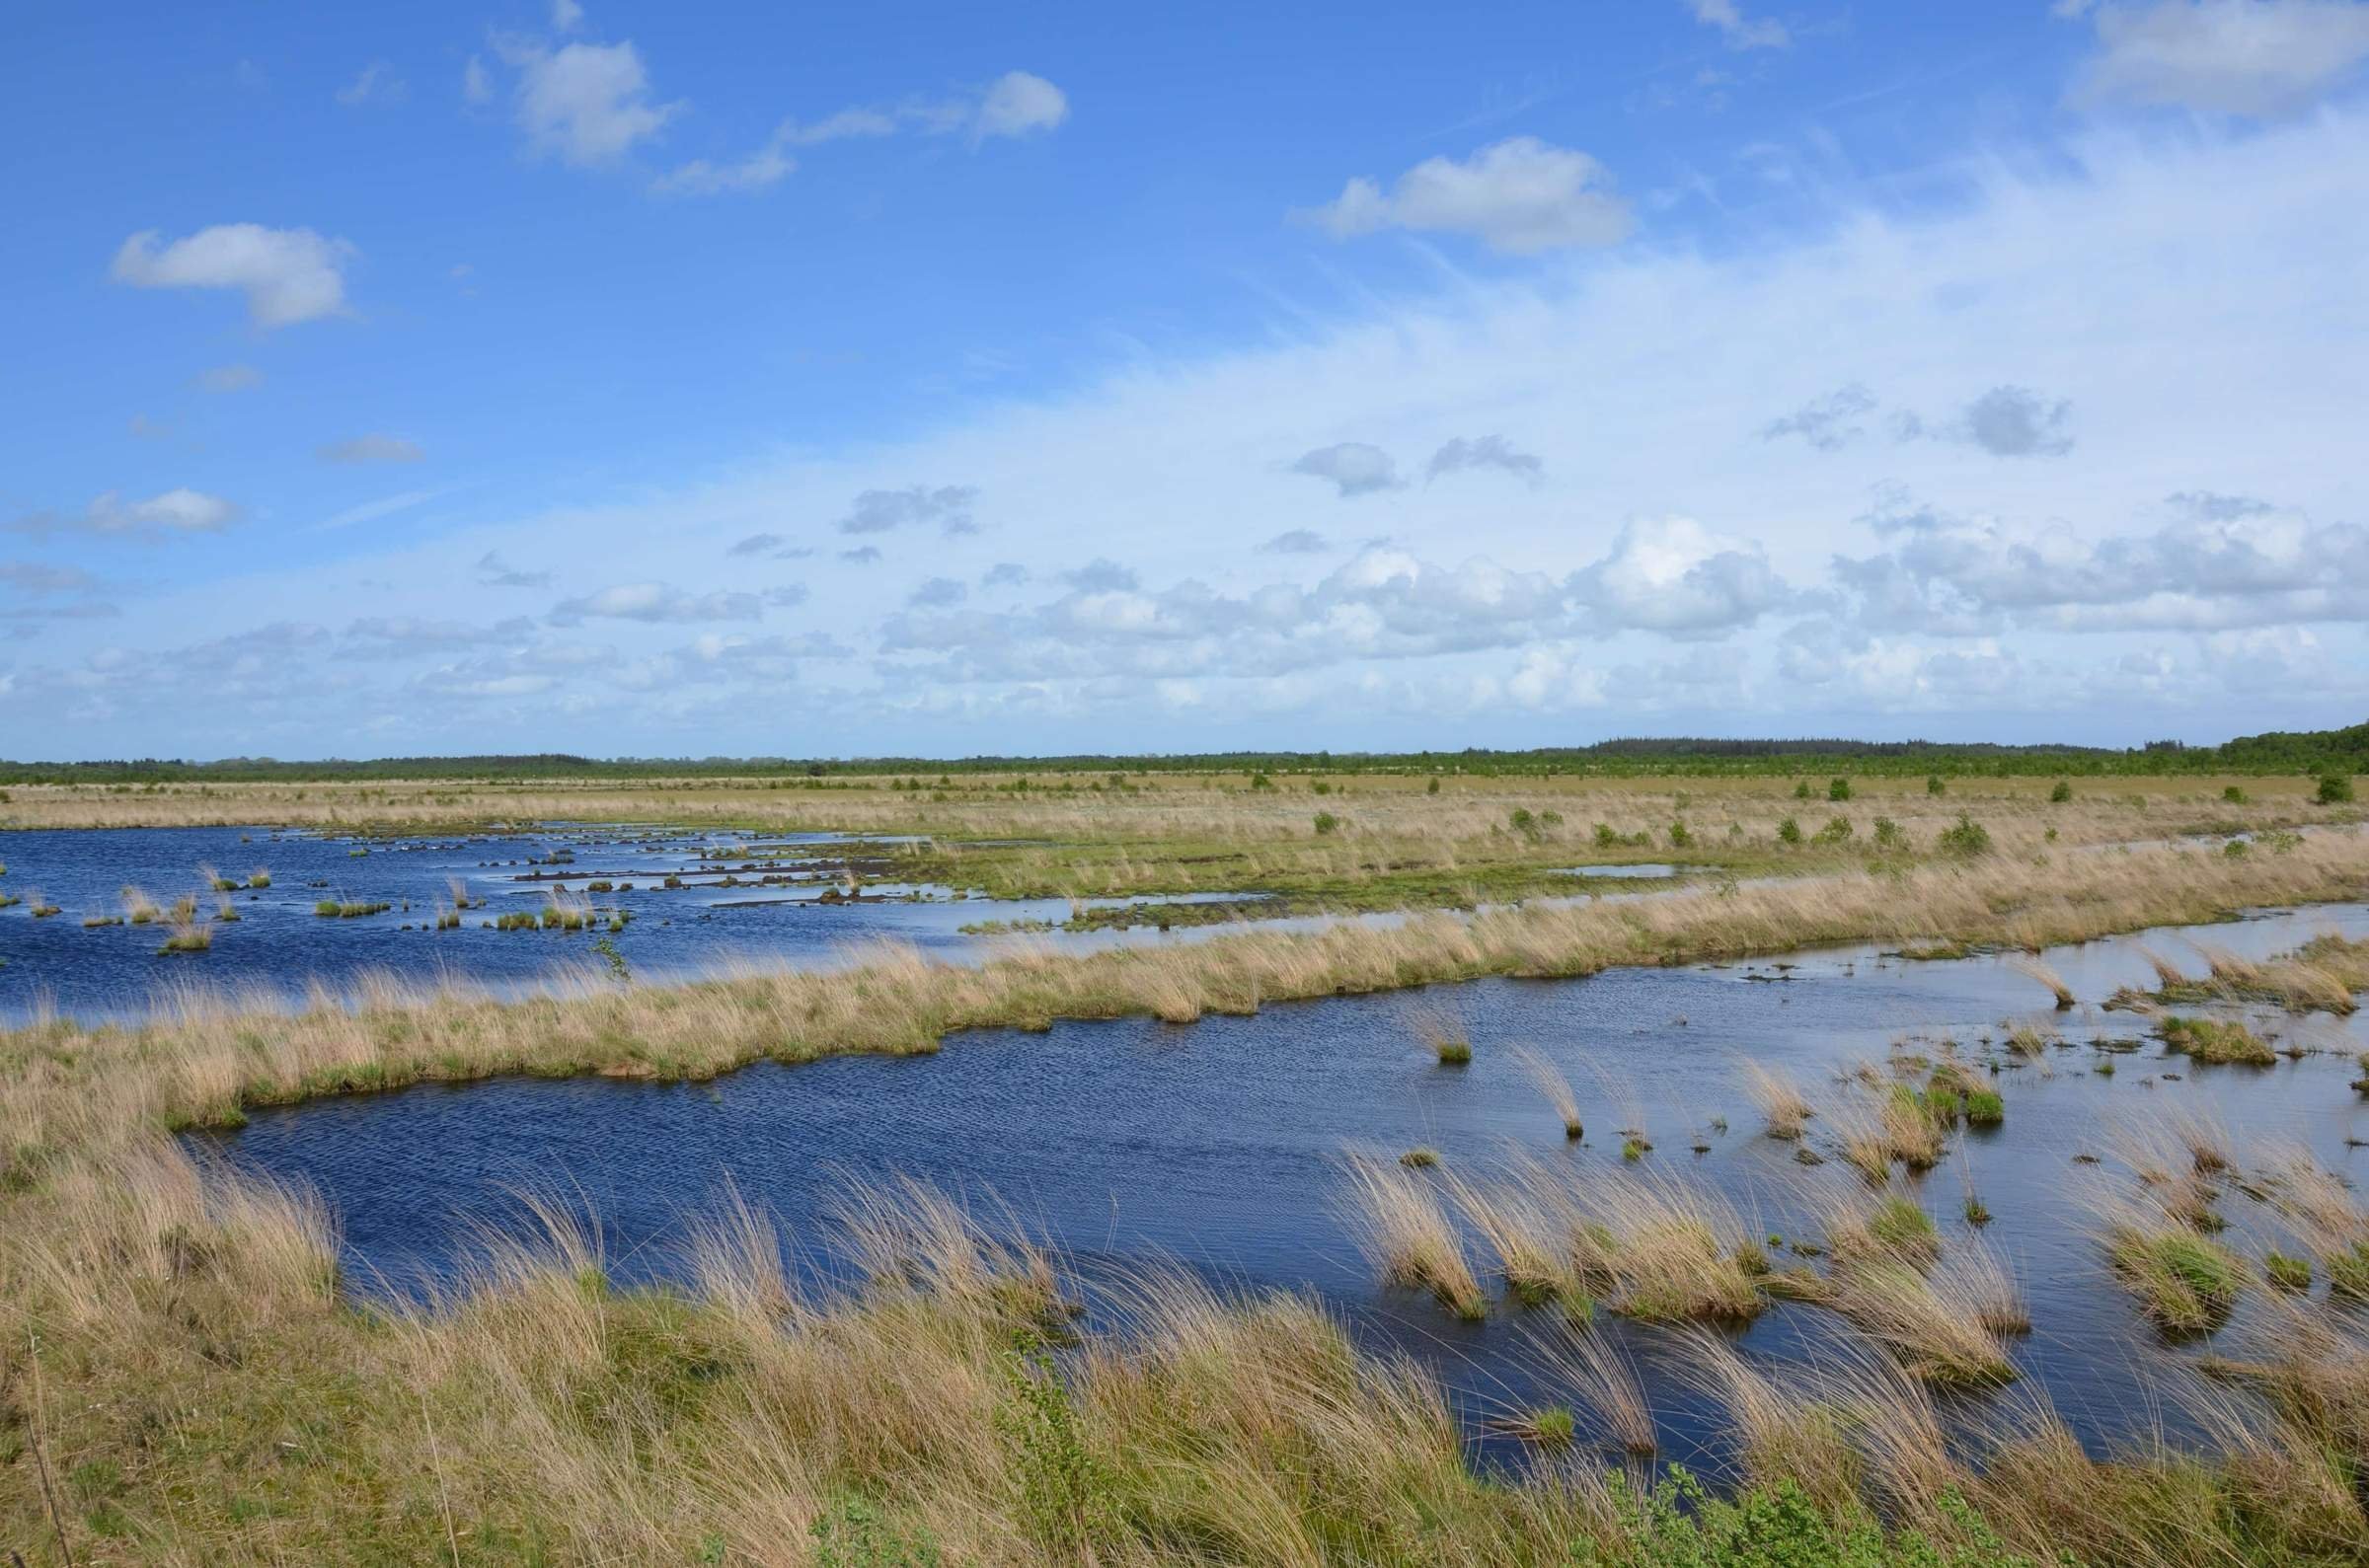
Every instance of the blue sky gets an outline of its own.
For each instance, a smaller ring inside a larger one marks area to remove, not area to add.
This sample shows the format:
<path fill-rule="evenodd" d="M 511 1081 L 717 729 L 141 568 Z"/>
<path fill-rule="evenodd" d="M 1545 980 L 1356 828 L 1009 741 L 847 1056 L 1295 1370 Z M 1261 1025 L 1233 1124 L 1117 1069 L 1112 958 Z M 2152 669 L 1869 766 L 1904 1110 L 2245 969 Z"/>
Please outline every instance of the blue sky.
<path fill-rule="evenodd" d="M 2369 392 L 2369 3 L 2326 0 L 1797 7 L 1679 0 L 1601 7 L 1040 9 L 656 6 L 53 8 L 18 20 L 0 81 L 17 223 L 0 259 L 12 374 L 0 379 L 0 756 L 362 755 L 490 750 L 803 754 L 1566 743 L 1624 733 L 1796 733 L 2119 741 L 2358 721 L 2369 703 L 2369 490 L 2357 416 Z"/>

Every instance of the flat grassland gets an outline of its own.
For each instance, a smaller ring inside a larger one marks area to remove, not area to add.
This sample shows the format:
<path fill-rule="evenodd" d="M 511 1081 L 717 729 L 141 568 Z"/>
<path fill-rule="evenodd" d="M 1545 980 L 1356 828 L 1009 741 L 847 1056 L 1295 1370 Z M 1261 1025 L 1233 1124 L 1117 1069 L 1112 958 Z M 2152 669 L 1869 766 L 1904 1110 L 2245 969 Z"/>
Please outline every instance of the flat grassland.
<path fill-rule="evenodd" d="M 1228 1301 L 1182 1279 L 1146 1279 L 1124 1329 L 1073 1332 L 1053 1261 L 912 1186 L 847 1194 L 861 1287 L 823 1297 L 793 1285 L 768 1221 L 729 1207 L 709 1219 L 684 1289 L 620 1290 L 591 1242 L 559 1218 L 432 1305 L 375 1308 L 341 1294 L 331 1221 L 311 1202 L 209 1165 L 175 1134 L 270 1101 L 509 1072 L 707 1076 L 761 1058 L 932 1049 L 951 1029 L 1144 1011 L 1178 1021 L 1286 999 L 1510 974 L 1561 976 L 1844 941 L 2024 948 L 2261 906 L 2369 896 L 2369 842 L 2305 780 L 2078 780 L 2061 800 L 2048 780 L 1858 781 L 1718 780 L 1272 778 L 1233 776 L 1029 776 L 637 784 L 14 786 L 0 812 L 16 827 L 272 822 L 367 833 L 566 819 L 923 835 L 903 874 L 1007 893 L 1278 891 L 1303 908 L 1433 910 L 1389 927 L 1246 928 L 1199 942 L 1072 955 L 1028 948 L 968 969 L 887 948 L 843 973 L 751 975 L 668 989 L 600 985 L 516 1003 L 392 988 L 294 1015 L 207 1006 L 122 1027 L 48 1020 L 0 1035 L 0 1544 L 33 1562 L 1335 1563 L 1639 1563 L 2352 1562 L 2369 1550 L 2369 1348 L 2336 1307 L 2298 1308 L 2277 1357 L 2234 1369 L 2224 1451 L 2093 1458 L 2040 1413 L 1976 1450 L 1945 1441 L 1930 1392 L 1879 1358 L 1819 1388 L 1777 1387 L 1706 1336 L 1698 1348 L 1739 1434 L 1743 1488 L 1706 1503 L 1685 1479 L 1608 1480 L 1596 1452 L 1542 1421 L 1535 1467 L 1516 1477 L 1476 1472 L 1442 1391 L 1415 1368 L 1359 1352 L 1318 1305 L 1293 1296 Z M 1643 860 L 1719 868 L 1707 881 L 1647 900 L 1546 903 L 1572 865 Z"/>

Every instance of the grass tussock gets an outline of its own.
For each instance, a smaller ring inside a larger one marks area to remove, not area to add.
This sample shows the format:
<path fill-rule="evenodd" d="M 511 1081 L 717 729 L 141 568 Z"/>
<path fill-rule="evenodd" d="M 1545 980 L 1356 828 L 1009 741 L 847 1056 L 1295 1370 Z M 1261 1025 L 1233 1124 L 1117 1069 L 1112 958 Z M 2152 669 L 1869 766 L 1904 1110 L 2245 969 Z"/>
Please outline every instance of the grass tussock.
<path fill-rule="evenodd" d="M 2277 1059 L 2272 1047 L 2242 1022 L 2189 1015 L 2166 1015 L 2159 1027 L 2168 1049 L 2205 1063 L 2271 1066 Z"/>
<path fill-rule="evenodd" d="M 1797 1141 L 1802 1137 L 1807 1120 L 1816 1112 L 1793 1078 L 1783 1070 L 1755 1062 L 1746 1062 L 1744 1071 L 1747 1086 L 1764 1119 L 1768 1136 L 1785 1141 Z"/>
<path fill-rule="evenodd" d="M 2229 1249 L 2183 1226 L 2153 1221 L 2134 1212 L 2108 1220 L 2103 1242 L 2111 1271 L 2137 1301 L 2143 1313 L 2168 1335 L 2186 1337 L 2210 1332 L 2225 1323 L 2234 1310 L 2247 1277 L 2244 1267 Z"/>
<path fill-rule="evenodd" d="M 1556 1111 L 1567 1141 L 1576 1141 L 1584 1137 L 1584 1128 L 1575 1091 L 1568 1078 L 1551 1058 L 1534 1046 L 1525 1045 L 1514 1048 L 1513 1056 L 1525 1075 Z"/>
<path fill-rule="evenodd" d="M 2051 993 L 2057 1010 L 2071 1010 L 2077 1004 L 2077 997 L 2057 972 L 2035 955 L 2020 955 L 2011 961 L 2011 967 L 2017 972 L 2042 986 Z"/>
<path fill-rule="evenodd" d="M 1354 1156 L 1347 1164 L 1349 1217 L 1385 1284 L 1429 1292 L 1456 1316 L 1475 1320 L 1488 1315 L 1487 1300 L 1471 1270 L 1461 1240 L 1436 1192 L 1404 1169 Z"/>

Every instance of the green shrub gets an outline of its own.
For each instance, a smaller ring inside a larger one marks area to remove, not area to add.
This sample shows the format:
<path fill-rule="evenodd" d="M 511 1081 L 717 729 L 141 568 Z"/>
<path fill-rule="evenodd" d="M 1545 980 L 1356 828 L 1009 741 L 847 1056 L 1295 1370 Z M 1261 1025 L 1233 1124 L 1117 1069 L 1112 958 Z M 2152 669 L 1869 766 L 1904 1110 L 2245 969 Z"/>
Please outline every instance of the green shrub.
<path fill-rule="evenodd" d="M 2233 784 L 2225 787 L 2222 793 L 2223 802 L 2234 804 L 2245 804 L 2251 802 L 2248 793 L 2242 786 Z"/>
<path fill-rule="evenodd" d="M 2352 780 L 2346 775 L 2331 773 L 2319 778 L 2316 795 L 2317 803 L 2324 805 L 2349 803 L 2355 799 Z"/>
<path fill-rule="evenodd" d="M 1331 812 L 1319 811 L 1313 818 L 1314 832 L 1319 836 L 1328 836 L 1336 832 L 1341 825 L 1341 819 Z"/>
<path fill-rule="evenodd" d="M 1878 816 L 1873 824 L 1873 842 L 1879 850 L 1898 850 L 1906 847 L 1907 837 L 1904 831 L 1896 821 L 1887 817 Z"/>
<path fill-rule="evenodd" d="M 2072 788 L 2068 781 L 2060 780 L 2052 786 L 2048 798 L 2053 803 L 2065 803 L 2072 799 Z"/>
<path fill-rule="evenodd" d="M 1817 832 L 1816 841 L 1821 844 L 1838 845 L 1847 842 L 1853 837 L 1854 828 L 1846 816 L 1835 815 Z"/>
<path fill-rule="evenodd" d="M 1938 846 L 1945 853 L 1965 858 L 1973 858 L 1989 853 L 1992 847 L 1991 835 L 1981 825 L 1973 823 L 1968 815 L 1962 812 L 1956 824 L 1942 831 L 1938 836 Z"/>
<path fill-rule="evenodd" d="M 1852 785 L 1847 778 L 1836 778 L 1831 780 L 1828 786 L 1827 797 L 1831 802 L 1846 802 L 1853 798 Z"/>
<path fill-rule="evenodd" d="M 1781 820 L 1777 830 L 1777 836 L 1780 842 L 1790 846 L 1798 846 L 1803 840 L 1803 836 L 1796 820 L 1792 815 Z"/>
<path fill-rule="evenodd" d="M 1930 775 L 1926 783 L 1927 792 L 1932 796 L 1941 796 L 1947 791 L 1947 785 L 1943 778 L 1938 775 Z"/>

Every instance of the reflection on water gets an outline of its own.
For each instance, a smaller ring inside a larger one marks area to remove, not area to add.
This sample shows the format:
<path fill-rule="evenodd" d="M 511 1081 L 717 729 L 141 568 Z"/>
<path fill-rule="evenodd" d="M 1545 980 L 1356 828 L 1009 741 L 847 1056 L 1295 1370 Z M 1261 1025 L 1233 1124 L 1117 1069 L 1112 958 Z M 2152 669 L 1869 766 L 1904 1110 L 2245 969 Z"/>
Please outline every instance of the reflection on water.
<path fill-rule="evenodd" d="M 453 1268 L 475 1227 L 515 1221 L 519 1191 L 562 1192 L 600 1218 L 615 1270 L 629 1280 L 665 1276 L 690 1217 L 728 1184 L 781 1218 L 809 1267 L 823 1266 L 832 1203 L 850 1188 L 900 1172 L 998 1203 L 1058 1247 L 1085 1284 L 1166 1259 L 1229 1283 L 1319 1290 L 1370 1345 L 1405 1347 L 1439 1369 L 1469 1414 L 1563 1392 L 1535 1386 L 1522 1310 L 1500 1302 L 1483 1324 L 1456 1323 L 1420 1295 L 1378 1289 L 1340 1210 L 1342 1154 L 1433 1148 L 1447 1169 L 1474 1170 L 1517 1156 L 1562 1162 L 1588 1184 L 1663 1170 L 1715 1185 L 1760 1231 L 1794 1239 L 1820 1234 L 1823 1206 L 1866 1190 L 1840 1158 L 1809 1168 L 1761 1131 L 1738 1068 L 1744 1057 L 1785 1068 L 1829 1111 L 1856 1091 L 1844 1082 L 1854 1065 L 1954 1043 L 1971 1063 L 1997 1064 L 2005 1125 L 1958 1135 L 1940 1166 L 1907 1186 L 1938 1222 L 1946 1248 L 1971 1236 L 1961 1201 L 1973 1189 L 1995 1217 L 1983 1238 L 2023 1280 L 2036 1328 L 2010 1351 L 2024 1376 L 2014 1390 L 1954 1401 L 1969 1415 L 2038 1387 L 2085 1440 L 2099 1445 L 2177 1421 L 2152 1377 L 2197 1349 L 2165 1347 L 2102 1270 L 2086 1192 L 2125 1177 L 2115 1157 L 2118 1127 L 2152 1112 L 2200 1109 L 2222 1120 L 2249 1164 L 2290 1140 L 2338 1172 L 2361 1176 L 2369 1106 L 2346 1086 L 2366 1038 L 2358 1021 L 2257 1019 L 2317 1053 L 2261 1070 L 2197 1066 L 2149 1039 L 2122 1051 L 2144 1022 L 2093 1007 L 2119 986 L 2153 983 L 2142 947 L 2201 968 L 2179 932 L 2062 948 L 2045 955 L 2086 1005 L 2059 1014 L 2036 983 L 1992 957 L 1916 964 L 1860 948 L 1728 966 L 1614 971 L 1576 982 L 1489 981 L 1414 994 L 1325 999 L 1174 1028 L 1145 1019 L 1061 1023 L 1045 1034 L 979 1030 L 927 1058 L 846 1057 L 791 1068 L 762 1064 L 711 1083 L 506 1081 L 266 1110 L 221 1143 L 243 1164 L 317 1185 L 339 1213 L 354 1280 L 393 1290 Z M 1676 1336 L 1608 1320 L 1644 1371 L 1668 1456 L 1718 1462 L 1717 1414 L 1685 1386 Z M 2324 929 L 2369 933 L 2369 909 L 2345 905 L 2204 929 L 2195 937 L 2250 956 L 2288 948 Z M 1828 1311 L 1781 1304 L 1739 1336 L 1759 1356 L 1807 1356 L 1837 1331 Z M 1558 1116 L 1511 1056 L 1525 1043 L 1549 1055 L 1575 1084 L 1588 1137 L 1567 1145 Z M 1471 1067 L 1444 1070 L 1419 1043 L 1414 1018 L 1448 1007 L 1475 1042 Z M 2232 1191 L 2222 1202 L 2231 1244 L 2254 1259 L 2280 1233 L 2272 1209 Z M 2025 1018 L 2062 1029 L 2066 1041 L 2025 1062 L 2005 1051 L 2006 1034 Z M 1639 1166 L 1624 1165 L 1617 1129 L 1636 1124 L 1656 1146 Z M 1810 1143 L 1833 1152 L 1832 1116 L 1812 1121 Z"/>

